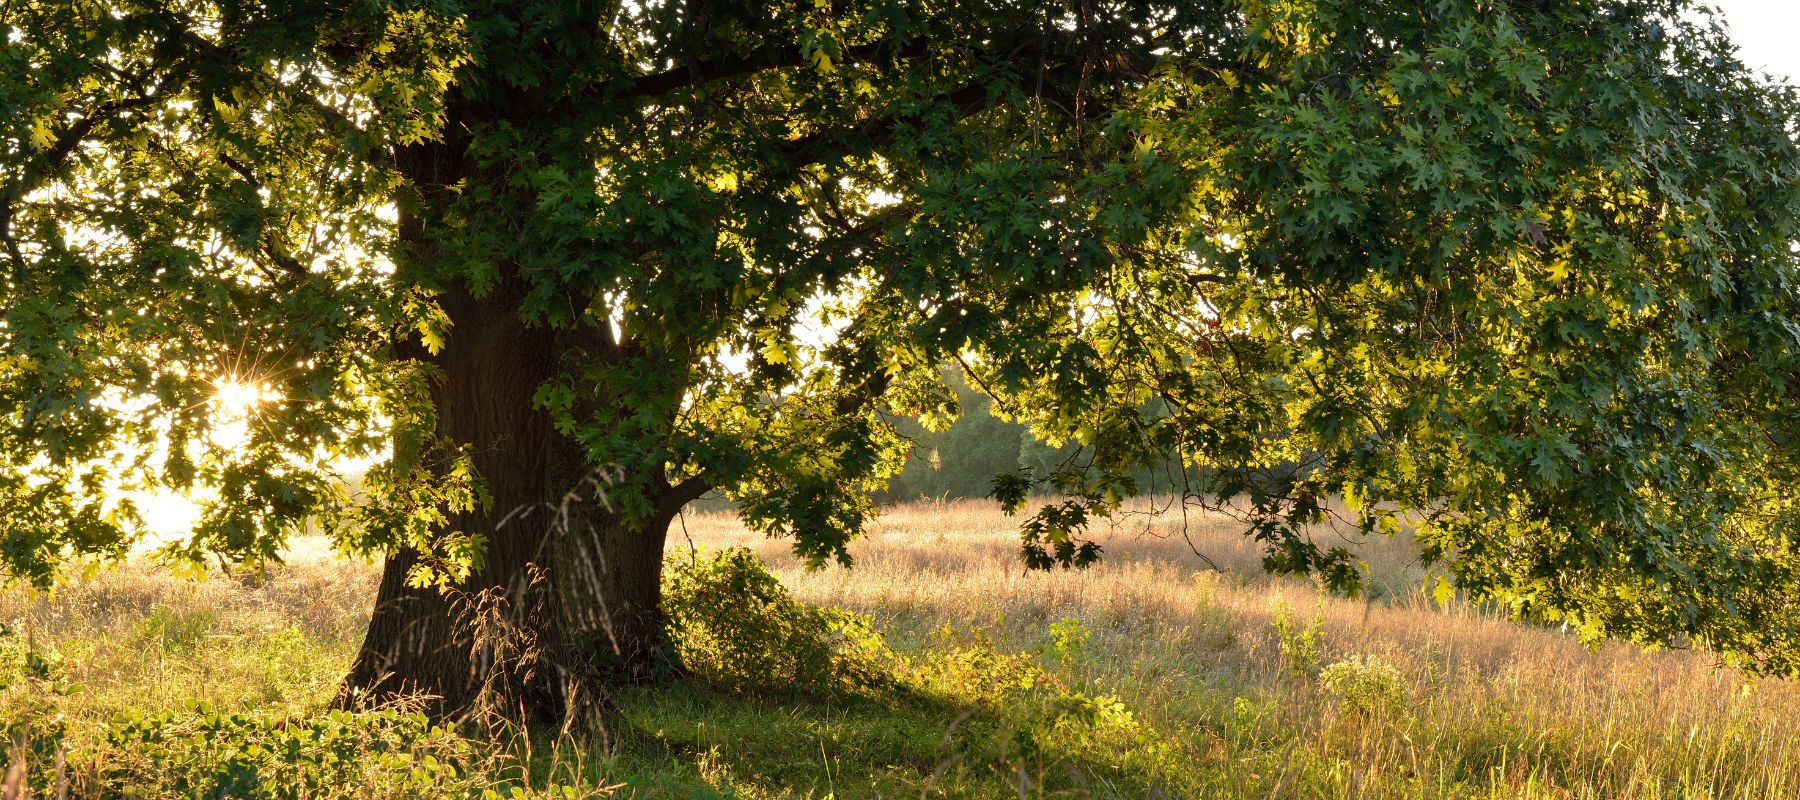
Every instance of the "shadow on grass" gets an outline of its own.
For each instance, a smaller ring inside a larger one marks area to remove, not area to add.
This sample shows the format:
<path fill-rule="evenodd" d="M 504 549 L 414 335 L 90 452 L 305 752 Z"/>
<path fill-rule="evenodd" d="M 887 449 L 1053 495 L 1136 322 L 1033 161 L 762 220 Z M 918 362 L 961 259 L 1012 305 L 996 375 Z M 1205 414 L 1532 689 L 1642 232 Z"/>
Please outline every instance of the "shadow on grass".
<path fill-rule="evenodd" d="M 1077 751 L 1067 729 L 1015 718 L 1010 709 L 994 709 L 912 689 L 889 690 L 876 695 L 827 697 L 723 692 L 689 683 L 635 689 L 620 697 L 616 755 L 609 763 L 609 779 L 627 784 L 622 796 L 862 798 L 923 797 L 1160 797 L 1165 792 L 1122 768 Z"/>
<path fill-rule="evenodd" d="M 996 647 L 984 631 L 937 630 L 926 645 L 905 655 L 892 649 L 867 616 L 799 602 L 747 548 L 729 548 L 706 559 L 673 563 L 664 597 L 673 651 L 689 681 L 627 691 L 617 698 L 606 778 L 630 784 L 626 796 L 829 797 L 1155 797 L 1158 791 L 1132 774 L 1156 773 L 1133 761 L 1133 746 L 1146 742 L 1145 733 L 1119 701 L 1073 692 L 1029 654 Z"/>

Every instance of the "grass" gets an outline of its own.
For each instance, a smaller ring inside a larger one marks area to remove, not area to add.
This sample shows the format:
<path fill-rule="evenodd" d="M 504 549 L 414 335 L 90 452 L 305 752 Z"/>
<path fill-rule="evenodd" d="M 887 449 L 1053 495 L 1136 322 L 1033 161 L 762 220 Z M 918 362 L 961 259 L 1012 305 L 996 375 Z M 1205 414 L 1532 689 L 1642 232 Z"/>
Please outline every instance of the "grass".
<path fill-rule="evenodd" d="M 481 792 L 632 797 L 1800 798 L 1800 683 L 1750 680 L 1701 654 L 1609 646 L 1590 651 L 1556 629 L 1518 625 L 1461 602 L 1433 604 L 1405 540 L 1363 545 L 1376 587 L 1367 601 L 1318 597 L 1309 584 L 1263 577 L 1256 551 L 1226 520 L 1130 521 L 1102 535 L 1108 559 L 1084 572 L 1027 573 L 1018 566 L 1012 523 L 986 502 L 899 506 L 852 548 L 858 566 L 807 572 L 782 544 L 752 535 L 725 514 L 688 514 L 671 539 L 674 562 L 736 546 L 756 551 L 798 601 L 865 614 L 890 650 L 879 653 L 885 684 L 811 691 L 744 690 L 717 681 L 631 691 L 606 735 L 513 737 L 497 744 L 410 728 L 404 718 L 334 723 L 355 780 L 277 796 L 481 796 Z M 202 730 L 238 714 L 242 729 L 273 740 L 319 721 L 365 625 L 377 573 L 371 565 L 334 560 L 310 540 L 265 580 L 183 580 L 138 562 L 69 584 L 49 599 L 18 592 L 0 595 L 0 621 L 11 621 L 0 652 L 0 721 L 34 720 L 66 729 L 66 763 L 113 774 L 74 784 L 135 796 L 192 796 L 167 775 L 226 762 Z M 400 761 L 390 776 L 367 754 L 399 751 L 458 765 L 450 774 L 388 780 L 418 765 Z M 121 733 L 130 714 L 157 719 L 155 734 Z M 177 743 L 157 762 L 143 743 L 158 736 Z M 266 784 L 286 774 L 269 768 L 249 778 Z M 1196 549 L 1226 570 L 1212 572 Z"/>

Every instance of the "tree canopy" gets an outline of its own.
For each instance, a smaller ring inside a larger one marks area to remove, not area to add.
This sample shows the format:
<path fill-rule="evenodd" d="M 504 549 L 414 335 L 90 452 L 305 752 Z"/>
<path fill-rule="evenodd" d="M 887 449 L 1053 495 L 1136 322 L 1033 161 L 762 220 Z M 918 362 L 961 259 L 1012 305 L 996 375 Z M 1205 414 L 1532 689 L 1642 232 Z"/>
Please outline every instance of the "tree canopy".
<path fill-rule="evenodd" d="M 533 563 L 600 588 L 555 593 L 562 614 L 655 605 L 656 577 L 597 578 L 629 543 L 659 554 L 666 521 L 685 501 L 719 488 L 747 520 L 816 561 L 841 559 L 906 450 L 889 421 L 954 413 L 939 366 L 956 362 L 983 394 L 1044 438 L 1085 448 L 1081 468 L 1020 473 L 994 487 L 1012 505 L 1038 487 L 1066 496 L 1025 522 L 1024 556 L 1040 567 L 1089 560 L 1081 523 L 1136 490 L 1132 471 L 1182 458 L 1189 501 L 1236 510 L 1279 571 L 1315 572 L 1340 589 L 1357 584 L 1354 560 L 1308 533 L 1339 498 L 1368 532 L 1410 523 L 1465 589 L 1593 636 L 1709 646 L 1760 670 L 1800 667 L 1800 532 L 1794 517 L 1795 220 L 1800 219 L 1795 96 L 1746 72 L 1717 24 L 1679 0 L 1294 0 L 921 3 L 914 0 L 784 2 L 7 0 L 0 8 L 0 245 L 0 560 L 12 574 L 47 583 L 71 557 L 120 555 L 142 532 L 126 490 L 193 490 L 210 499 L 200 524 L 170 554 L 265 561 L 302 519 L 320 517 L 348 552 L 391 555 L 383 599 L 422 589 L 535 586 Z M 245 441 L 216 437 L 221 385 L 258 387 Z M 332 474 L 346 458 L 375 458 L 364 497 L 344 496 Z M 530 511 L 563 538 L 521 533 Z M 579 640 L 620 642 L 609 622 Z"/>

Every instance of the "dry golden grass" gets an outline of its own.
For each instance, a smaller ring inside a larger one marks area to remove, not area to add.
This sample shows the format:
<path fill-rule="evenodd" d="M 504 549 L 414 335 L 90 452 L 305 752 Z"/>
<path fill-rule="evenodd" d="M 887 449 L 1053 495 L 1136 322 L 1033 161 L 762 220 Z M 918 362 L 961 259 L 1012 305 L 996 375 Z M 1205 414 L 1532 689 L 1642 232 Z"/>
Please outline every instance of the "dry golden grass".
<path fill-rule="evenodd" d="M 1444 796 L 1452 783 L 1486 784 L 1494 797 L 1723 797 L 1800 798 L 1800 684 L 1782 680 L 1753 681 L 1702 653 L 1650 652 L 1620 644 L 1590 650 L 1557 629 L 1519 624 L 1456 602 L 1443 609 L 1429 601 L 1408 540 L 1360 543 L 1382 601 L 1319 598 L 1306 583 L 1270 579 L 1260 570 L 1260 553 L 1234 523 L 1218 517 L 1128 522 L 1096 533 L 1108 553 L 1102 564 L 1082 571 L 1027 572 L 1018 565 L 1015 522 L 984 501 L 905 505 L 889 512 L 851 549 L 856 567 L 806 571 L 782 543 L 748 533 L 727 514 L 689 514 L 685 530 L 699 548 L 747 546 L 771 564 L 802 600 L 870 613 L 893 637 L 915 636 L 940 626 L 989 626 L 1016 644 L 1042 639 L 1046 624 L 1067 617 L 1079 618 L 1092 633 L 1082 677 L 1108 689 L 1164 731 L 1191 730 L 1190 748 L 1202 758 L 1242 756 L 1246 747 L 1204 741 L 1222 733 L 1194 697 L 1205 692 L 1250 698 L 1254 711 L 1293 735 L 1290 746 L 1342 771 L 1330 791 L 1386 783 L 1386 796 Z M 1399 719 L 1367 720 L 1344 714 L 1316 684 L 1284 673 L 1270 615 L 1284 604 L 1298 617 L 1322 616 L 1324 663 L 1356 655 L 1374 656 L 1398 667 L 1406 682 L 1407 707 Z M 1215 574 L 1195 550 L 1228 571 Z"/>

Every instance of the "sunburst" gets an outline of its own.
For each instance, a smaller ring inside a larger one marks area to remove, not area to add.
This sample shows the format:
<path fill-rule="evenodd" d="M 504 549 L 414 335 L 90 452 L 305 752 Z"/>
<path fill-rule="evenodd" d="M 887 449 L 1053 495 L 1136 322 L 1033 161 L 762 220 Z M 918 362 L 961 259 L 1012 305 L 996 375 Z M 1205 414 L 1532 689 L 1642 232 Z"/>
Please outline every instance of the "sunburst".
<path fill-rule="evenodd" d="M 213 381 L 214 393 L 211 401 L 215 407 L 215 413 L 208 439 L 213 445 L 227 449 L 237 449 L 247 444 L 250 438 L 250 425 L 259 407 L 280 399 L 280 395 L 266 383 L 243 376 L 227 374 Z"/>

